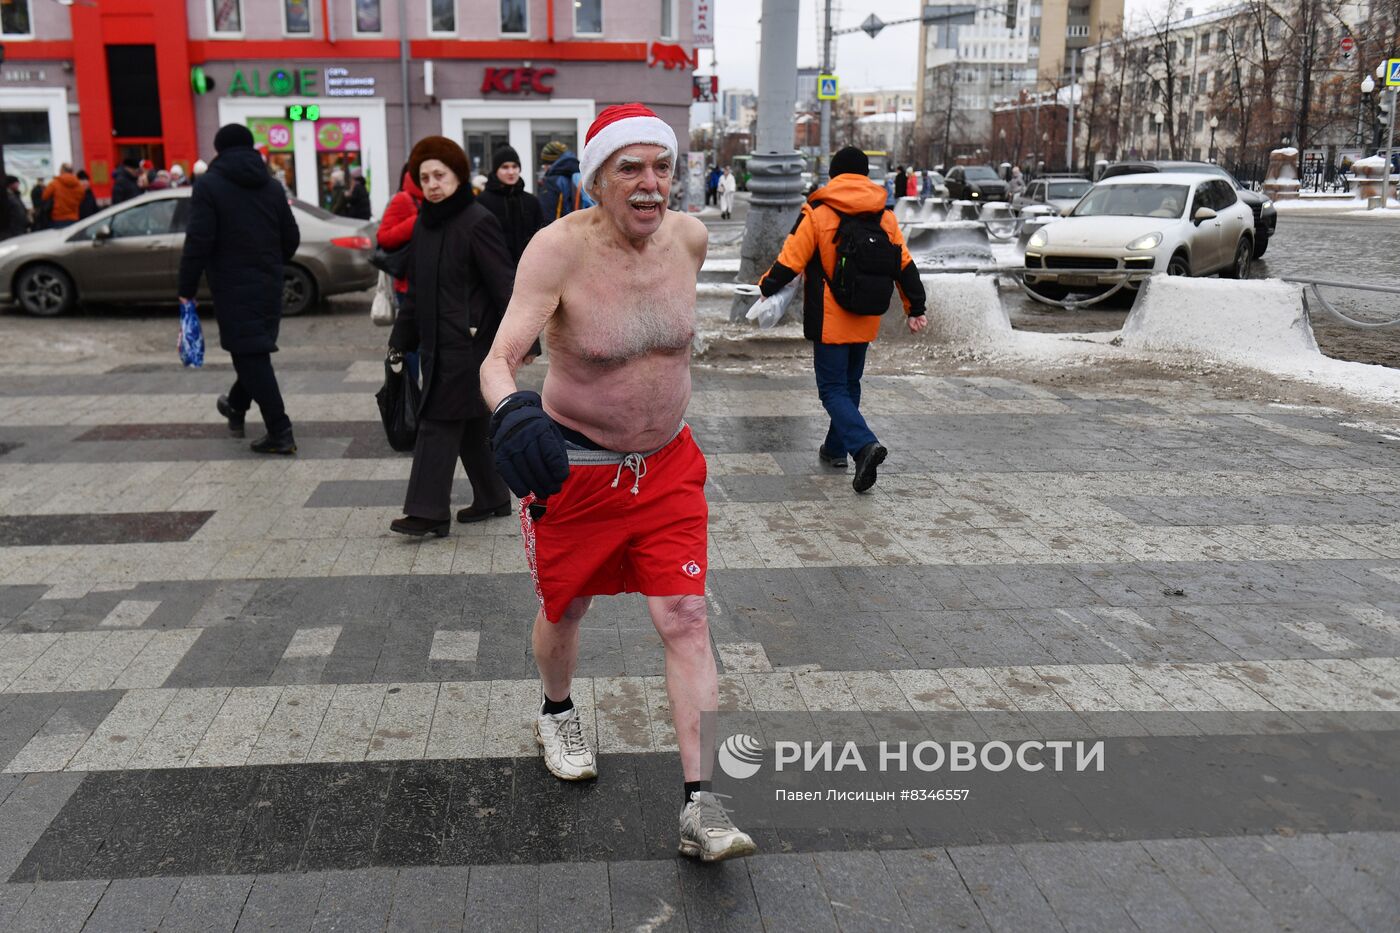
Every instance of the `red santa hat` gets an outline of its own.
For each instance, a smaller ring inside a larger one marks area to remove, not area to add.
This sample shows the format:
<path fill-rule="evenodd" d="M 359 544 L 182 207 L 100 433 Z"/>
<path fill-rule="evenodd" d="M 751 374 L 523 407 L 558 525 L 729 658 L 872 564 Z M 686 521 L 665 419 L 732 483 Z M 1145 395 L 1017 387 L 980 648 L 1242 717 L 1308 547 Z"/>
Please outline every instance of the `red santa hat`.
<path fill-rule="evenodd" d="M 590 192 L 594 176 L 615 152 L 630 145 L 647 144 L 663 147 L 674 161 L 678 148 L 675 134 L 670 126 L 641 102 L 610 106 L 601 112 L 588 130 L 580 163 L 582 190 Z"/>

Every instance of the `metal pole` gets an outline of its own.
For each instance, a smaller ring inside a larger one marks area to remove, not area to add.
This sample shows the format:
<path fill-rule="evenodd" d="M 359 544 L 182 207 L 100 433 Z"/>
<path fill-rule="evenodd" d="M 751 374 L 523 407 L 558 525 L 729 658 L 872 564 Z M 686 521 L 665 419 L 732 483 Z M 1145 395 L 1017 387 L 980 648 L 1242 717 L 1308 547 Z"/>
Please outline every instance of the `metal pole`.
<path fill-rule="evenodd" d="M 748 165 L 752 174 L 748 187 L 751 196 L 736 283 L 756 283 L 776 258 L 803 200 L 801 174 L 804 168 L 803 156 L 794 149 L 793 115 L 796 98 L 796 70 L 800 0 L 762 0 L 757 143 Z M 730 321 L 741 320 L 753 300 L 740 295 L 731 306 Z"/>
<path fill-rule="evenodd" d="M 1066 146 L 1066 171 L 1074 172 L 1074 143 L 1075 105 L 1075 91 L 1077 79 L 1077 60 L 1078 50 L 1072 50 L 1068 111 L 1068 126 Z"/>
<path fill-rule="evenodd" d="M 821 133 L 816 176 L 818 185 L 825 184 L 829 179 L 828 173 L 831 150 L 831 132 L 832 102 L 828 100 L 821 100 Z M 832 0 L 825 0 L 824 10 L 823 47 L 821 74 L 829 74 L 831 67 L 832 20 Z"/>
<path fill-rule="evenodd" d="M 399 49 L 402 95 L 404 159 L 407 160 L 413 147 L 411 123 L 411 92 L 409 84 L 409 44 L 407 27 L 406 2 L 402 0 L 398 3 L 398 25 L 400 36 Z M 391 190 L 396 190 L 401 183 L 401 179 L 392 179 Z"/>
<path fill-rule="evenodd" d="M 719 133 L 720 92 L 718 86 L 712 86 L 712 134 L 714 145 L 714 166 L 719 168 L 721 155 L 721 142 Z M 712 74 L 717 80 L 712 84 L 717 85 L 718 68 L 717 63 L 717 50 L 712 46 Z"/>
<path fill-rule="evenodd" d="M 1394 87 L 1389 92 L 1390 101 L 1385 162 L 1382 183 L 1382 196 L 1381 205 L 1385 209 L 1388 205 L 1389 181 L 1392 169 L 1392 163 L 1394 148 L 1395 114 L 1397 102 L 1397 91 Z"/>

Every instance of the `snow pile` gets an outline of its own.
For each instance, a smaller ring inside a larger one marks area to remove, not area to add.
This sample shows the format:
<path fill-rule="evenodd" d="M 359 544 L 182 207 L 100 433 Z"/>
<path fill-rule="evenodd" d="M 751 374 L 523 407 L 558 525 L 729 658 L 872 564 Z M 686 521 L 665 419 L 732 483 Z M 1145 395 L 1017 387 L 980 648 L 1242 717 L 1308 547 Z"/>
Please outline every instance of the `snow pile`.
<path fill-rule="evenodd" d="M 1264 367 L 1277 359 L 1320 354 L 1303 306 L 1301 287 L 1274 280 L 1231 282 L 1209 279 L 1157 276 L 1149 279 L 1122 329 L 1121 344 L 1131 350 L 1170 351 L 1205 360 Z"/>
<path fill-rule="evenodd" d="M 1347 392 L 1372 401 L 1400 402 L 1400 369 L 1331 359 L 1320 354 L 1304 307 L 1301 287 L 1275 280 L 1237 281 L 1154 276 L 1148 282 L 1124 325 L 1118 342 L 1124 349 L 1152 356 L 1165 356 L 1185 362 L 1216 362 L 1240 366 Z"/>
<path fill-rule="evenodd" d="M 970 349 L 986 349 L 1011 343 L 1014 337 L 1008 313 L 1001 302 L 994 276 L 981 276 L 972 274 L 921 275 L 927 298 L 927 313 L 929 321 L 926 331 L 927 338 L 955 352 Z"/>
<path fill-rule="evenodd" d="M 978 221 L 953 221 L 949 222 L 912 225 L 906 234 L 906 246 L 921 271 L 934 271 L 949 267 L 983 267 L 993 265 L 994 260 L 986 227 Z"/>

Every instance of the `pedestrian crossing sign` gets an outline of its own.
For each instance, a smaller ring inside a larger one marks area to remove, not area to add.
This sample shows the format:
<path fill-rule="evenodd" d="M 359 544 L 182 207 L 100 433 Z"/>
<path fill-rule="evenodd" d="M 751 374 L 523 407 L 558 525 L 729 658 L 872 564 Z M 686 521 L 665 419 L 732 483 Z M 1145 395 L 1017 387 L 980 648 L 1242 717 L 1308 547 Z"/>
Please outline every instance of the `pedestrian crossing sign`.
<path fill-rule="evenodd" d="M 1387 61 L 1386 72 L 1386 87 L 1400 87 L 1400 58 L 1392 58 Z"/>
<path fill-rule="evenodd" d="M 819 100 L 836 100 L 838 97 L 838 78 L 834 75 L 819 75 L 818 84 L 817 96 Z"/>

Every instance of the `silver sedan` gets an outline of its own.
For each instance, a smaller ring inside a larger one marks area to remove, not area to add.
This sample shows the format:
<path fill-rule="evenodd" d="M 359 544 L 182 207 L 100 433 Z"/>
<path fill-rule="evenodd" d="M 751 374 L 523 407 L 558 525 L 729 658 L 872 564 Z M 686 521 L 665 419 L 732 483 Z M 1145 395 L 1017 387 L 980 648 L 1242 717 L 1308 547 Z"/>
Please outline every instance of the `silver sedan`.
<path fill-rule="evenodd" d="M 0 304 L 17 304 L 23 311 L 40 317 L 67 314 L 81 302 L 138 303 L 166 302 L 175 307 L 178 270 L 189 206 L 189 187 L 148 193 L 97 213 L 66 228 L 39 231 L 0 242 Z M 284 271 L 284 315 L 298 315 L 330 295 L 363 290 L 375 284 L 378 272 L 367 260 L 374 245 L 375 223 L 343 218 L 297 200 L 288 199 L 302 236 L 300 247 Z M 208 300 L 207 285 L 202 284 L 199 299 Z"/>

